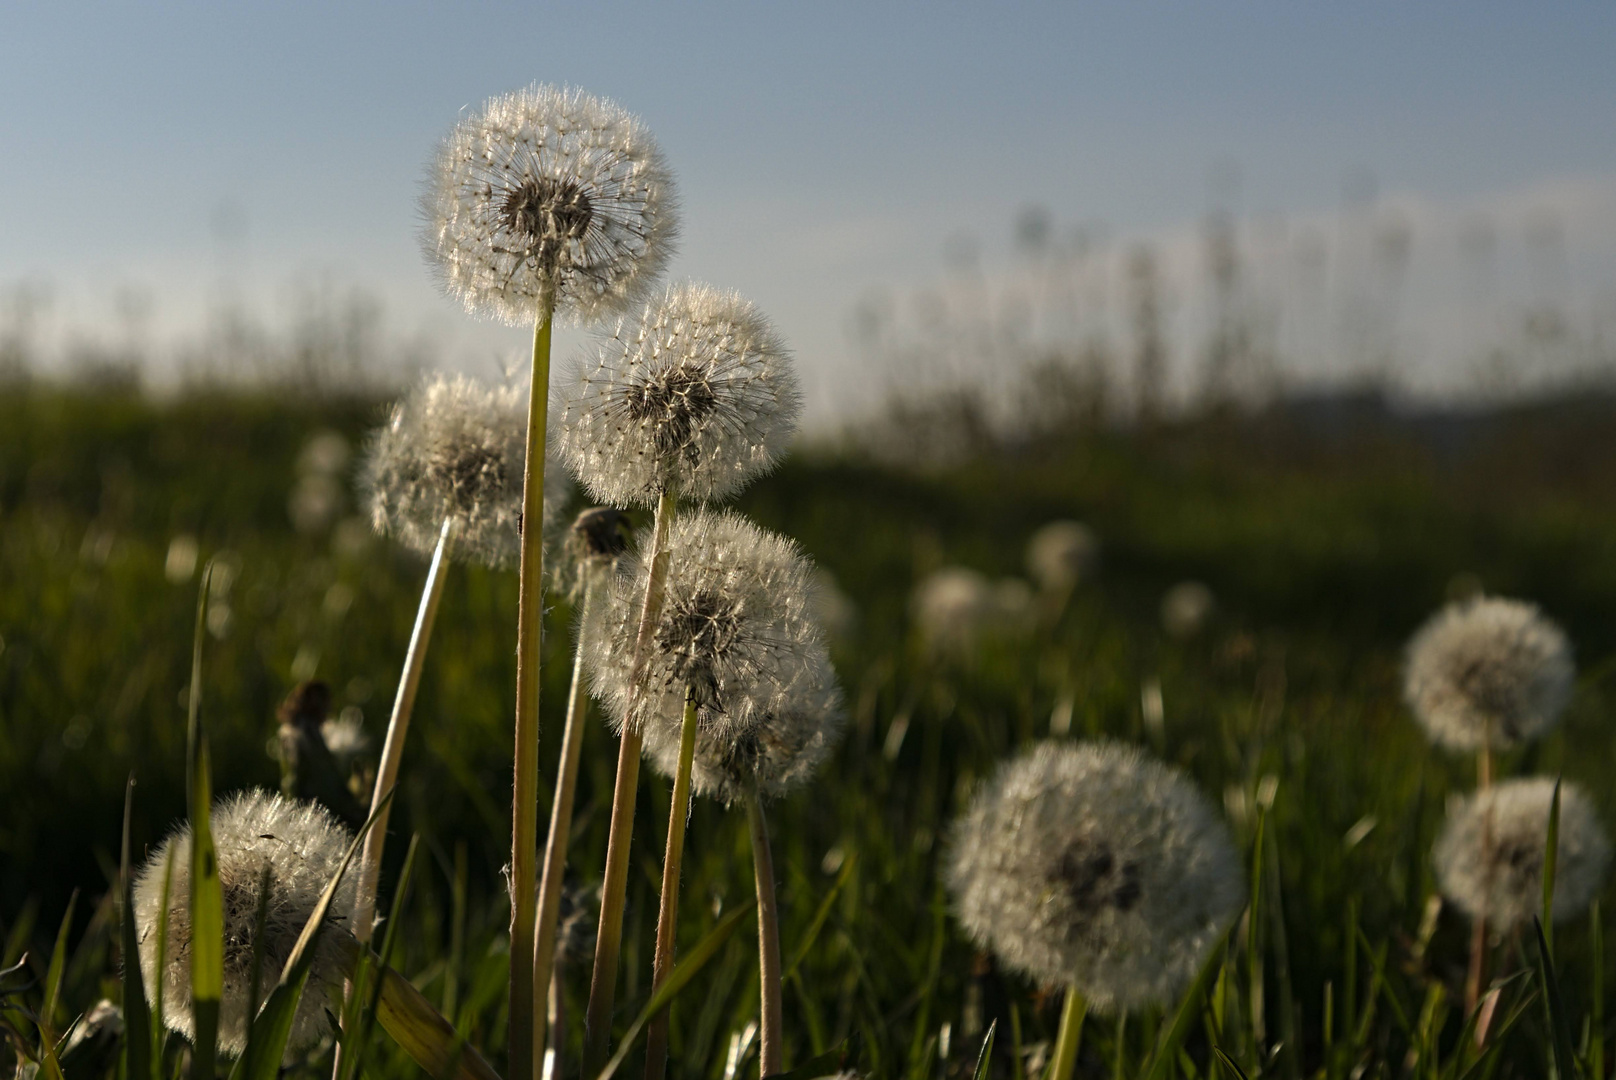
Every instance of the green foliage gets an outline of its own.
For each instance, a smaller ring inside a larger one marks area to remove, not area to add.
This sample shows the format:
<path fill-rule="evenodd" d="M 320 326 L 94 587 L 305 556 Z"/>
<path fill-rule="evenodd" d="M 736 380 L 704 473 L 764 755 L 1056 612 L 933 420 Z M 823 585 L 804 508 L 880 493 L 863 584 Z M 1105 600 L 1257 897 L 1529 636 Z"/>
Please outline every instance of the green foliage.
<path fill-rule="evenodd" d="M 1050 734 L 1051 720 L 1070 701 L 1070 737 L 1126 739 L 1185 769 L 1223 806 L 1250 864 L 1253 905 L 1189 1002 L 1086 1025 L 1075 1075 L 1253 1076 L 1541 1077 L 1551 1053 L 1604 1065 L 1606 940 L 1586 917 L 1557 925 L 1552 956 L 1525 935 L 1508 935 L 1492 957 L 1500 995 L 1483 1050 L 1461 1006 L 1469 927 L 1455 912 L 1433 908 L 1428 853 L 1448 795 L 1470 787 L 1469 765 L 1429 749 L 1399 703 L 1400 647 L 1428 612 L 1466 582 L 1539 601 L 1572 635 L 1583 674 L 1564 727 L 1539 746 L 1501 757 L 1500 774 L 1559 773 L 1584 783 L 1608 823 L 1616 823 L 1609 676 L 1616 671 L 1616 465 L 1597 452 L 1616 428 L 1610 405 L 1583 401 L 1434 430 L 1389 427 L 1360 438 L 1327 436 L 1275 418 L 1070 436 L 919 474 L 828 451 L 803 453 L 747 493 L 739 509 L 800 541 L 856 603 L 857 619 L 834 645 L 851 712 L 846 742 L 811 788 L 770 808 L 781 909 L 789 1067 L 836 1060 L 872 1076 L 972 1076 L 992 1024 L 981 1076 L 1034 1077 L 1055 1039 L 1060 1001 L 998 968 L 960 936 L 937 885 L 950 820 L 973 785 L 1014 749 Z M 274 707 L 301 676 L 323 677 L 379 742 L 413 619 L 424 563 L 370 536 L 343 473 L 332 518 L 299 531 L 288 512 L 309 436 L 334 429 L 356 448 L 378 405 L 196 396 L 163 403 L 37 389 L 0 398 L 0 852 L 0 967 L 30 959 L 0 981 L 1 1054 L 45 1071 L 70 1021 L 121 990 L 116 952 L 130 949 L 115 901 L 124 783 L 132 772 L 141 784 L 127 825 L 135 863 L 185 813 L 190 655 L 201 566 L 216 567 L 202 594 L 208 756 L 215 791 L 277 784 Z M 504 1055 L 510 754 L 515 576 L 457 564 L 450 570 L 391 821 L 394 837 L 421 836 L 411 895 L 388 924 L 394 963 L 496 1065 Z M 1030 532 L 1056 517 L 1088 522 L 1105 543 L 1101 573 L 1023 631 L 989 634 L 967 663 L 928 658 L 910 622 L 909 593 L 923 575 L 949 562 L 1016 577 Z M 670 1075 L 718 1078 L 745 1066 L 758 997 L 755 945 L 739 933 L 719 945 L 670 1006 Z M 698 800 L 688 825 L 679 955 L 687 957 L 753 894 L 744 815 Z M 645 769 L 630 876 L 615 1046 L 647 1005 L 668 782 Z M 616 745 L 593 721 L 586 734 L 569 868 L 581 885 L 600 880 Z M 545 636 L 540 805 L 547 805 L 570 669 L 571 611 L 556 598 Z M 1160 628 L 1161 593 L 1185 577 L 1211 585 L 1220 613 L 1200 636 L 1180 641 Z M 577 1069 L 588 956 L 563 962 L 565 1062 Z M 363 1074 L 400 1079 L 418 1074 L 406 1054 L 378 1032 L 363 1044 Z M 187 1056 L 173 1041 L 151 1061 L 151 1075 L 171 1080 Z M 388 849 L 383 902 L 395 896 L 405 843 Z M 84 895 L 54 965 L 54 938 L 75 888 Z M 296 1065 L 297 1076 L 331 1075 L 328 1050 Z M 49 968 L 56 968 L 58 1016 L 44 1015 Z M 1144 706 L 1146 686 L 1160 688 L 1161 723 Z"/>

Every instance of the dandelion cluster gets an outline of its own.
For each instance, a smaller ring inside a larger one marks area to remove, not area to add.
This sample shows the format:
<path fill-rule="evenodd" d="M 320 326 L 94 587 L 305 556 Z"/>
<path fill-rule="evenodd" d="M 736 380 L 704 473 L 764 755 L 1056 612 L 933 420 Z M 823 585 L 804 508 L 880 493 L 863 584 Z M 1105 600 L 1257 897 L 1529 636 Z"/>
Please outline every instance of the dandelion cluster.
<path fill-rule="evenodd" d="M 1244 897 L 1241 861 L 1226 828 L 1207 801 L 1183 775 L 1120 743 L 1042 744 L 1003 766 L 955 824 L 946 875 L 959 919 L 975 941 L 993 950 L 1006 965 L 1044 984 L 1074 984 L 1093 1008 L 1109 1012 L 1169 1001 L 1192 978 L 1241 907 Z"/>
<path fill-rule="evenodd" d="M 618 506 L 651 505 L 665 489 L 679 496 L 707 500 L 724 498 L 777 464 L 794 434 L 801 399 L 789 356 L 778 334 L 754 305 L 735 294 L 696 283 L 672 287 L 634 318 L 625 318 L 600 345 L 597 358 L 580 365 L 559 396 L 555 447 L 593 498 Z"/>
<path fill-rule="evenodd" d="M 651 742 L 668 737 L 677 745 L 687 693 L 697 702 L 700 730 L 719 743 L 738 744 L 775 718 L 793 715 L 803 701 L 821 702 L 834 680 L 825 646 L 811 612 L 812 566 L 791 540 L 762 530 L 735 513 L 701 511 L 682 518 L 672 526 L 664 603 L 637 688 L 634 684 L 633 657 L 641 604 L 649 571 L 644 550 L 624 559 L 610 603 L 598 606 L 594 624 L 584 634 L 594 691 L 610 705 L 610 715 Z"/>
<path fill-rule="evenodd" d="M 1541 910 L 1548 827 L 1555 781 L 1544 777 L 1511 780 L 1450 803 L 1445 823 L 1432 851 L 1441 893 L 1465 912 L 1505 928 L 1519 924 Z M 1610 844 L 1591 802 L 1579 786 L 1562 782 L 1552 917 L 1558 920 L 1584 911 L 1604 884 L 1611 853 Z"/>
<path fill-rule="evenodd" d="M 213 808 L 210 821 L 224 903 L 224 989 L 219 1012 L 219 1046 L 235 1056 L 244 1051 L 250 1022 L 251 972 L 255 947 L 261 952 L 259 1003 L 272 991 L 296 942 L 348 848 L 352 836 L 320 804 L 299 802 L 257 790 L 220 799 Z M 134 912 L 140 931 L 140 964 L 147 987 L 157 986 L 158 928 L 164 911 L 164 874 L 171 875 L 167 901 L 167 940 L 162 978 L 164 1021 L 188 1038 L 194 1037 L 190 989 L 191 936 L 190 887 L 191 830 L 187 823 L 158 846 L 134 881 Z M 330 1030 L 329 1002 L 332 994 L 340 994 L 345 976 L 344 960 L 328 929 L 316 946 L 309 984 L 293 1017 L 288 1053 L 311 1046 Z M 337 923 L 353 908 L 359 876 L 356 868 L 350 868 L 338 889 L 327 919 Z M 258 925 L 261 888 L 266 871 L 271 877 L 260 941 Z"/>
<path fill-rule="evenodd" d="M 1509 599 L 1481 597 L 1446 606 L 1420 628 L 1408 645 L 1404 692 L 1408 704 L 1432 741 L 1452 749 L 1507 748 L 1539 737 L 1553 727 L 1570 698 L 1574 674 L 1571 647 L 1564 633 L 1533 604 Z"/>
<path fill-rule="evenodd" d="M 531 322 L 548 303 L 585 323 L 625 309 L 641 296 L 666 263 L 677 228 L 673 181 L 659 148 L 641 122 L 613 103 L 576 90 L 536 85 L 489 100 L 481 111 L 462 120 L 445 140 L 433 164 L 422 208 L 426 222 L 422 243 L 446 291 L 472 311 L 515 324 Z"/>
<path fill-rule="evenodd" d="M 518 386 L 489 387 L 467 376 L 432 375 L 392 408 L 387 423 L 371 435 L 360 479 L 375 530 L 423 553 L 433 551 L 445 519 L 453 520 L 455 549 L 491 566 L 508 565 L 518 552 L 521 525 L 526 434 L 526 392 Z M 544 508 L 549 519 L 566 497 L 566 479 L 559 469 L 546 470 Z"/>

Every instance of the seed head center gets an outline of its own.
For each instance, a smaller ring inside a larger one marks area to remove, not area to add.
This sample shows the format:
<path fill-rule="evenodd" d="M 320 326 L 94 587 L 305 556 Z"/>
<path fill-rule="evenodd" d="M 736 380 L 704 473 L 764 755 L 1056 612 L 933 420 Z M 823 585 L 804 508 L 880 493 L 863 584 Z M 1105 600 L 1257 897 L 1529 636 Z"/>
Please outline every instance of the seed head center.
<path fill-rule="evenodd" d="M 560 241 L 584 237 L 593 217 L 592 201 L 575 180 L 534 177 L 509 190 L 500 205 L 499 216 L 505 228 L 535 249 L 554 248 Z"/>

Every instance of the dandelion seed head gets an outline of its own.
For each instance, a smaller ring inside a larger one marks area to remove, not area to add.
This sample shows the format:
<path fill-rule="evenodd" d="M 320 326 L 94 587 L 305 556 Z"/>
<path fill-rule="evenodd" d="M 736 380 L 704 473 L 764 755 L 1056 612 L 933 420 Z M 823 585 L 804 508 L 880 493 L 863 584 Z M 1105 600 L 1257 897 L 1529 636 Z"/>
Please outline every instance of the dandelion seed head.
<path fill-rule="evenodd" d="M 1532 603 L 1492 597 L 1478 597 L 1446 606 L 1420 628 L 1407 646 L 1404 693 L 1408 704 L 1432 741 L 1454 750 L 1469 751 L 1488 745 L 1504 749 L 1543 736 L 1556 724 L 1571 695 L 1574 669 L 1570 644 L 1563 632 Z"/>
<path fill-rule="evenodd" d="M 1209 587 L 1198 581 L 1183 581 L 1166 590 L 1161 603 L 1161 619 L 1164 630 L 1172 637 L 1186 641 L 1200 634 L 1217 610 L 1216 598 Z"/>
<path fill-rule="evenodd" d="M 928 650 L 940 654 L 964 655 L 970 652 L 979 638 L 993 623 L 998 608 L 993 587 L 984 575 L 967 567 L 947 566 L 931 573 L 915 587 L 911 607 L 918 630 Z"/>
<path fill-rule="evenodd" d="M 1066 592 L 1091 576 L 1098 562 L 1100 547 L 1098 538 L 1090 528 L 1078 522 L 1061 520 L 1048 523 L 1036 531 L 1029 540 L 1026 552 L 1026 564 L 1029 575 L 1045 592 L 1058 594 Z"/>
<path fill-rule="evenodd" d="M 324 807 L 256 790 L 225 797 L 214 804 L 210 820 L 224 902 L 224 986 L 219 1015 L 219 1045 L 227 1054 L 240 1055 L 246 1046 L 251 969 L 264 871 L 272 873 L 261 944 L 259 1003 L 268 998 L 307 920 L 341 862 L 352 836 Z M 161 842 L 134 881 L 134 910 L 139 930 L 141 972 L 148 988 L 156 985 L 158 925 L 162 916 L 165 867 L 171 864 L 163 1002 L 165 1022 L 188 1038 L 195 1037 L 190 998 L 191 929 L 190 884 L 191 829 L 188 823 Z M 326 931 L 317 945 L 309 983 L 292 1021 L 288 1055 L 312 1045 L 330 1030 L 329 1003 L 332 992 L 340 993 L 345 976 L 343 956 L 330 935 L 345 928 L 346 913 L 352 911 L 359 883 L 358 866 L 349 866 L 331 906 Z"/>
<path fill-rule="evenodd" d="M 637 318 L 624 318 L 600 346 L 597 357 L 580 365 L 558 395 L 555 447 L 582 484 L 598 501 L 618 506 L 651 505 L 665 489 L 683 497 L 705 500 L 724 498 L 777 465 L 793 437 L 801 399 L 789 355 L 770 322 L 747 300 L 702 284 L 674 285 L 646 306 Z"/>
<path fill-rule="evenodd" d="M 611 102 L 575 89 L 536 85 L 488 100 L 482 110 L 461 120 L 442 144 L 431 168 L 423 202 L 423 248 L 437 269 L 443 289 L 473 312 L 514 324 L 532 323 L 543 305 L 553 299 L 557 313 L 586 324 L 632 306 L 665 266 L 678 228 L 673 178 L 654 139 L 639 120 Z"/>
<path fill-rule="evenodd" d="M 1441 893 L 1472 918 L 1484 917 L 1500 929 L 1515 926 L 1542 910 L 1543 875 L 1554 780 L 1542 777 L 1507 780 L 1486 790 L 1451 800 L 1443 828 L 1433 848 L 1432 856 Z M 1603 886 L 1611 854 L 1610 843 L 1591 802 L 1577 784 L 1562 782 L 1553 911 L 1555 921 L 1583 912 Z"/>
<path fill-rule="evenodd" d="M 700 511 L 680 517 L 670 530 L 668 571 L 662 612 L 653 633 L 637 694 L 631 688 L 634 646 L 648 573 L 646 544 L 621 562 L 609 602 L 598 605 L 582 637 L 594 689 L 618 727 L 627 724 L 649 741 L 671 737 L 677 747 L 687 693 L 696 699 L 699 729 L 720 743 L 735 743 L 769 718 L 790 715 L 805 702 L 816 702 L 835 683 L 826 648 L 812 613 L 812 566 L 789 539 L 762 530 L 737 514 Z"/>
<path fill-rule="evenodd" d="M 628 520 L 620 511 L 610 507 L 592 507 L 581 512 L 565 532 L 557 557 L 550 565 L 556 589 L 576 603 L 582 598 L 585 584 L 593 577 L 607 574 L 627 549 L 629 538 Z"/>
<path fill-rule="evenodd" d="M 1007 966 L 1048 986 L 1075 983 L 1092 1008 L 1105 1012 L 1125 1011 L 1150 1003 L 1168 1004 L 1193 977 L 1245 902 L 1241 861 L 1226 827 L 1203 796 L 1183 774 L 1120 744 L 1045 742 L 1001 767 L 953 827 L 946 876 L 960 921 L 976 942 L 992 949 Z"/>
<path fill-rule="evenodd" d="M 526 389 L 512 384 L 493 388 L 464 375 L 432 375 L 392 408 L 388 421 L 370 437 L 361 478 L 374 529 L 417 551 L 429 554 L 436 546 L 444 519 L 454 519 L 454 552 L 491 566 L 508 565 L 519 550 L 526 448 Z M 551 526 L 569 488 L 563 470 L 551 463 L 545 470 L 545 526 Z"/>

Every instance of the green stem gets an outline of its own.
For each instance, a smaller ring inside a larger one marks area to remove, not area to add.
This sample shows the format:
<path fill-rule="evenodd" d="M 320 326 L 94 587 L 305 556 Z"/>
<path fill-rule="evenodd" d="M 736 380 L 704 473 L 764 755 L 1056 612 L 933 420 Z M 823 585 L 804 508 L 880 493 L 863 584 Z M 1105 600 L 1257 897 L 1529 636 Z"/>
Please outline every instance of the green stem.
<path fill-rule="evenodd" d="M 538 899 L 534 960 L 534 989 L 550 987 L 563 887 L 587 702 L 587 679 L 584 664 L 584 633 L 591 622 L 593 606 L 596 602 L 596 570 L 585 569 L 580 624 L 559 765 Z M 548 1012 L 535 997 L 535 1048 L 542 1053 L 547 1040 Z"/>
<path fill-rule="evenodd" d="M 511 900 L 509 1000 L 509 1080 L 534 1080 L 534 932 L 536 911 L 535 858 L 537 843 L 537 801 L 541 625 L 543 605 L 543 495 L 553 298 L 542 306 L 535 324 L 525 462 L 519 576 L 512 844 L 510 884 Z"/>
<path fill-rule="evenodd" d="M 694 694 L 687 691 L 682 723 L 678 766 L 674 781 L 667 834 L 653 970 L 652 994 L 662 986 L 672 969 L 675 955 L 680 876 L 687 816 L 689 811 L 691 776 L 697 729 L 697 711 Z M 668 1044 L 668 1011 L 664 1010 L 653 1019 L 648 1029 L 645 1073 L 647 1080 L 660 1080 L 665 1075 Z"/>
<path fill-rule="evenodd" d="M 1054 1056 L 1046 1080 L 1070 1080 L 1074 1071 L 1086 1009 L 1085 1001 L 1075 984 L 1069 986 L 1066 993 Z"/>
<path fill-rule="evenodd" d="M 783 1005 L 778 916 L 772 855 L 761 798 L 755 783 L 748 797 L 748 820 L 753 856 L 758 912 L 761 1003 L 760 1058 L 760 1079 L 783 1071 Z"/>
<path fill-rule="evenodd" d="M 669 561 L 668 538 L 676 506 L 674 494 L 664 491 L 657 502 L 649 570 L 636 638 L 630 684 L 631 697 L 620 741 L 619 752 L 590 994 L 585 1019 L 584 1077 L 595 1077 L 608 1062 L 610 1033 L 618 964 L 642 738 L 630 721 L 640 686 L 640 678 L 662 607 Z"/>
<path fill-rule="evenodd" d="M 368 943 L 372 935 L 376 895 L 391 803 L 382 805 L 382 798 L 395 786 L 427 650 L 446 577 L 445 568 L 452 547 L 453 519 L 445 518 L 429 567 L 384 742 L 370 805 L 381 805 L 374 824 L 366 835 L 361 856 L 361 877 L 350 926 L 351 931 L 361 943 Z"/>

